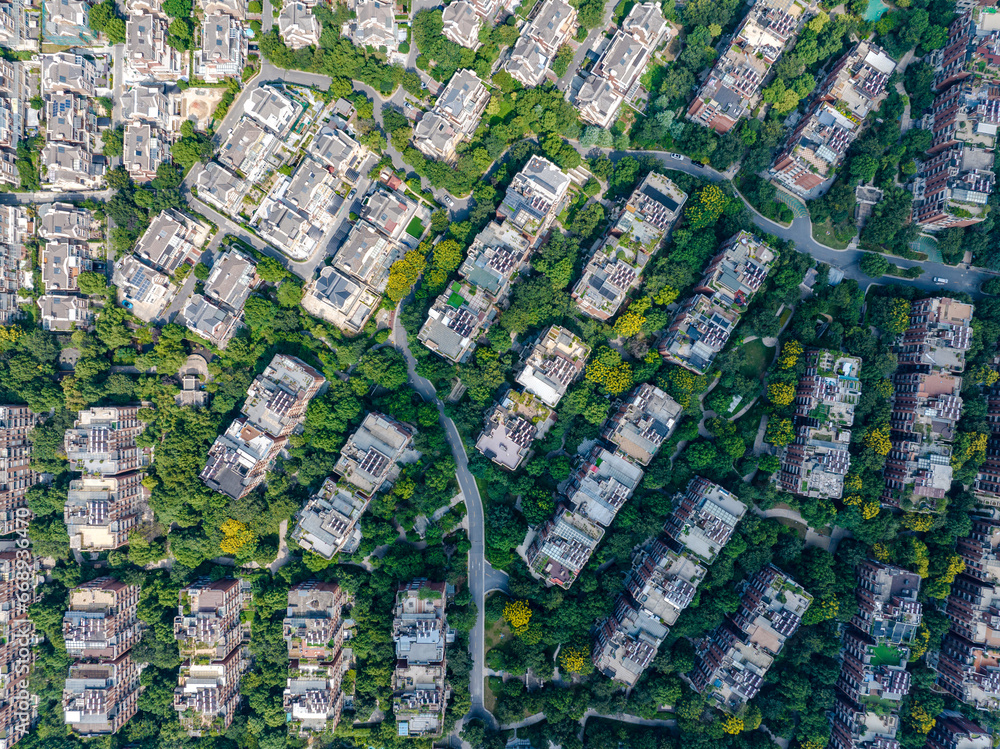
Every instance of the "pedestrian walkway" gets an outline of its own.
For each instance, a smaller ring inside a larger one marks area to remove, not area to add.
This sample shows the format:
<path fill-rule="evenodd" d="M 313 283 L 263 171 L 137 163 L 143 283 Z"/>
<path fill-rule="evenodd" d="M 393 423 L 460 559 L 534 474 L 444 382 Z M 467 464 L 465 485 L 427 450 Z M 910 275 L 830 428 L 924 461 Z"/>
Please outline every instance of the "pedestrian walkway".
<path fill-rule="evenodd" d="M 790 208 L 795 218 L 809 218 L 810 216 L 806 205 L 798 198 L 785 191 L 779 187 L 776 193 L 776 199 Z"/>

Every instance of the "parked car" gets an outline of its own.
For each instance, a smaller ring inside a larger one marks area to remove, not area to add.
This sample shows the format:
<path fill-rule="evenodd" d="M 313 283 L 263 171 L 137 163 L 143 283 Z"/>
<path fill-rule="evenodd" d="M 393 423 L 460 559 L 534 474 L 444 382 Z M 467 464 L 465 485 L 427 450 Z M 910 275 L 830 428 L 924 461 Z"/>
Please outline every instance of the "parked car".
<path fill-rule="evenodd" d="M 677 160 L 683 160 L 683 155 L 675 153 L 671 153 L 670 155 L 672 159 Z"/>
<path fill-rule="evenodd" d="M 933 280 L 934 283 L 940 285 L 944 285 L 948 283 L 948 279 L 943 277 L 934 277 Z"/>
<path fill-rule="evenodd" d="M 353 199 L 356 195 L 357 193 L 357 189 L 355 188 L 348 193 L 348 200 L 349 200 Z"/>
<path fill-rule="evenodd" d="M 444 202 L 450 207 L 454 207 L 454 201 L 449 194 L 444 197 Z"/>

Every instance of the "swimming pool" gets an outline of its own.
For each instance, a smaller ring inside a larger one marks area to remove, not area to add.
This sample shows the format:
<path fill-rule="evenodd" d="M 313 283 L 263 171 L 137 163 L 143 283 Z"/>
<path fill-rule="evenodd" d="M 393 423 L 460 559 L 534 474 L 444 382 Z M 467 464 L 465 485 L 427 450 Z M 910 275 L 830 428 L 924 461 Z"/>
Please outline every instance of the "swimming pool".
<path fill-rule="evenodd" d="M 875 22 L 890 8 L 881 0 L 869 0 L 867 9 L 864 16 L 865 20 Z"/>

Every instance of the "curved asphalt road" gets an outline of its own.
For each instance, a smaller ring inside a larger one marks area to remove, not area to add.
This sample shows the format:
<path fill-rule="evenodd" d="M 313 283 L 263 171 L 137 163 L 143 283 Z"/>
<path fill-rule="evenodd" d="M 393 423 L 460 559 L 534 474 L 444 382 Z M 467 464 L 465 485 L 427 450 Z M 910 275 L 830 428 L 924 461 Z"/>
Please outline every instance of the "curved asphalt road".
<path fill-rule="evenodd" d="M 414 358 L 408 347 L 407 335 L 397 315 L 393 321 L 392 342 L 403 354 L 406 359 L 410 383 L 425 402 L 433 403 L 438 407 L 440 421 L 443 426 L 457 466 L 457 479 L 466 504 L 471 549 L 469 553 L 468 572 L 470 591 L 477 609 L 476 623 L 470 634 L 470 647 L 473 664 L 470 679 L 471 708 L 467 717 L 484 719 L 494 726 L 498 725 L 484 704 L 485 652 L 485 595 L 488 583 L 490 590 L 506 585 L 506 575 L 494 570 L 485 559 L 485 531 L 483 505 L 475 479 L 468 469 L 468 458 L 460 435 L 452 420 L 445 415 L 442 403 L 430 382 L 416 374 Z M 461 727 L 456 725 L 456 733 Z"/>

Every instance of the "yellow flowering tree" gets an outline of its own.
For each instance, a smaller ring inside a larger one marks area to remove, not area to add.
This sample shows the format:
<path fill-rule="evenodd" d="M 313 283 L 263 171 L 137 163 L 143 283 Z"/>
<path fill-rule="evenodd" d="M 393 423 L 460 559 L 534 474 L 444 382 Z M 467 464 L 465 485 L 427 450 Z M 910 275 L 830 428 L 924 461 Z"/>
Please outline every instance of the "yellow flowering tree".
<path fill-rule="evenodd" d="M 918 532 L 926 532 L 930 530 L 934 523 L 934 519 L 932 515 L 917 513 L 908 513 L 903 517 L 902 524 L 904 528 Z"/>
<path fill-rule="evenodd" d="M 978 467 L 985 460 L 988 438 L 987 434 L 978 432 L 961 432 L 956 439 L 951 460 L 952 468 L 957 471 L 967 463 L 971 463 L 973 467 Z"/>
<path fill-rule="evenodd" d="M 592 670 L 589 648 L 574 646 L 568 646 L 564 645 L 560 651 L 559 660 L 560 668 L 566 672 L 576 674 L 585 674 Z"/>
<path fill-rule="evenodd" d="M 386 290 L 386 295 L 392 302 L 399 302 L 409 294 L 426 265 L 426 256 L 417 250 L 410 250 L 404 256 L 391 265 Z"/>
<path fill-rule="evenodd" d="M 885 320 L 882 322 L 884 331 L 894 336 L 900 335 L 908 328 L 911 304 L 910 301 L 903 299 L 895 299 L 889 309 Z"/>
<path fill-rule="evenodd" d="M 24 333 L 20 328 L 13 326 L 0 326 L 0 352 L 5 352 L 11 349 L 17 342 Z"/>
<path fill-rule="evenodd" d="M 854 494 L 844 497 L 842 501 L 844 505 L 849 506 L 856 506 L 861 505 L 863 501 L 861 495 Z"/>
<path fill-rule="evenodd" d="M 915 636 L 910 644 L 911 656 L 911 660 L 915 660 L 920 658 L 925 654 L 928 649 L 930 637 L 930 633 L 929 629 L 925 624 L 921 623 Z"/>
<path fill-rule="evenodd" d="M 863 441 L 864 447 L 869 449 L 879 456 L 884 456 L 888 454 L 891 449 L 891 442 L 889 438 L 889 431 L 887 427 L 872 429 L 867 432 Z"/>
<path fill-rule="evenodd" d="M 928 596 L 940 600 L 948 597 L 951 591 L 951 586 L 954 581 L 955 577 L 965 569 L 965 565 L 964 561 L 960 556 L 953 554 L 948 559 L 947 565 L 943 571 L 928 582 L 926 588 Z"/>
<path fill-rule="evenodd" d="M 884 378 L 879 380 L 874 384 L 873 389 L 874 392 L 877 397 L 882 400 L 887 400 L 893 396 L 894 388 L 890 380 Z"/>
<path fill-rule="evenodd" d="M 662 306 L 667 306 L 673 303 L 678 298 L 679 294 L 678 290 L 670 286 L 664 286 L 661 290 L 654 295 L 652 299 L 655 304 Z"/>
<path fill-rule="evenodd" d="M 863 504 L 861 509 L 862 517 L 866 520 L 871 520 L 878 516 L 880 511 L 880 505 L 877 501 L 869 500 Z"/>
<path fill-rule="evenodd" d="M 859 492 L 863 487 L 863 481 L 860 474 L 855 473 L 853 474 L 848 474 L 845 479 L 844 486 L 845 492 Z"/>
<path fill-rule="evenodd" d="M 519 633 L 528 628 L 532 614 L 530 607 L 526 601 L 518 600 L 509 602 L 504 606 L 503 615 L 506 620 L 515 633 Z"/>
<path fill-rule="evenodd" d="M 776 446 L 782 447 L 788 444 L 794 440 L 794 428 L 791 419 L 769 419 L 766 429 L 765 436 L 766 441 Z"/>
<path fill-rule="evenodd" d="M 619 352 L 605 346 L 598 350 L 587 365 L 585 377 L 589 381 L 602 386 L 609 394 L 614 395 L 620 394 L 632 386 L 633 382 L 633 375 L 631 365 L 623 361 Z"/>
<path fill-rule="evenodd" d="M 791 385 L 786 383 L 776 382 L 770 384 L 768 388 L 768 397 L 775 406 L 782 407 L 790 405 L 795 400 L 795 388 Z"/>
<path fill-rule="evenodd" d="M 989 387 L 997 383 L 1000 378 L 1000 373 L 984 364 L 980 364 L 972 368 L 966 376 L 971 383 L 977 385 L 981 385 Z"/>
<path fill-rule="evenodd" d="M 884 562 L 889 560 L 890 555 L 890 551 L 884 542 L 877 542 L 873 547 L 872 552 L 876 560 Z"/>
<path fill-rule="evenodd" d="M 797 340 L 792 339 L 785 342 L 782 347 L 778 363 L 778 367 L 783 370 L 787 370 L 793 368 L 797 363 L 804 350 L 803 345 Z"/>
<path fill-rule="evenodd" d="M 805 614 L 803 618 L 803 624 L 807 625 L 811 625 L 836 618 L 839 612 L 839 601 L 834 594 L 830 594 L 830 596 L 822 599 L 814 600 Z"/>
<path fill-rule="evenodd" d="M 231 555 L 237 555 L 244 547 L 253 542 L 253 534 L 245 523 L 230 518 L 223 522 L 220 529 L 223 533 L 224 537 L 220 544 L 220 547 L 224 553 Z"/>
<path fill-rule="evenodd" d="M 715 225 L 728 203 L 728 199 L 724 192 L 716 185 L 709 185 L 701 190 L 695 199 L 689 201 L 685 211 L 685 215 L 692 230 L 703 229 Z"/>
<path fill-rule="evenodd" d="M 722 726 L 724 733 L 732 735 L 740 734 L 744 729 L 744 722 L 741 718 L 731 715 L 722 722 Z"/>
<path fill-rule="evenodd" d="M 658 384 L 672 396 L 681 406 L 686 408 L 689 404 L 696 384 L 696 379 L 694 374 L 687 370 L 679 367 L 671 367 L 668 374 L 660 378 Z"/>
<path fill-rule="evenodd" d="M 627 311 L 620 315 L 614 326 L 613 333 L 614 337 L 629 338 L 638 334 L 641 330 L 647 319 L 644 314 L 651 307 L 651 302 L 649 297 L 644 297 L 631 304 Z"/>
<path fill-rule="evenodd" d="M 936 721 L 921 704 L 915 703 L 911 708 L 907 721 L 913 730 L 921 734 L 927 734 L 934 728 Z"/>

